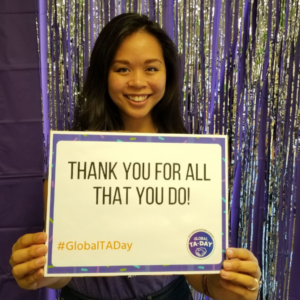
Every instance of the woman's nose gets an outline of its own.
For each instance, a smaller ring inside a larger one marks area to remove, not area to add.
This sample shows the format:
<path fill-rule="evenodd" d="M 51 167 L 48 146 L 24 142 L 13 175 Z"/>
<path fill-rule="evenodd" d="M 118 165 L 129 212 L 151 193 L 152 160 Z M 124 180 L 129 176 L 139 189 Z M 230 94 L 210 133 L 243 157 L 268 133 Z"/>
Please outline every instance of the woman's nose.
<path fill-rule="evenodd" d="M 139 71 L 135 71 L 137 72 L 132 72 L 132 73 L 128 81 L 128 85 L 129 87 L 133 87 L 137 88 L 144 87 L 146 85 L 146 81 L 143 73 Z"/>

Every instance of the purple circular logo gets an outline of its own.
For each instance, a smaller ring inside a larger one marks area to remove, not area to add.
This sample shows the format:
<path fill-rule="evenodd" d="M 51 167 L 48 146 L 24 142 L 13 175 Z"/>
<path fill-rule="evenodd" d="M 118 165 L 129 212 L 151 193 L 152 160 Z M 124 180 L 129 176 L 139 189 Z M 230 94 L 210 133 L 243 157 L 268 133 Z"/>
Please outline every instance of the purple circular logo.
<path fill-rule="evenodd" d="M 212 234 L 205 230 L 197 230 L 192 233 L 191 234 L 188 239 L 187 246 L 188 250 L 193 257 L 199 259 L 204 259 L 211 255 L 213 251 L 215 246 L 214 243 L 214 239 Z"/>

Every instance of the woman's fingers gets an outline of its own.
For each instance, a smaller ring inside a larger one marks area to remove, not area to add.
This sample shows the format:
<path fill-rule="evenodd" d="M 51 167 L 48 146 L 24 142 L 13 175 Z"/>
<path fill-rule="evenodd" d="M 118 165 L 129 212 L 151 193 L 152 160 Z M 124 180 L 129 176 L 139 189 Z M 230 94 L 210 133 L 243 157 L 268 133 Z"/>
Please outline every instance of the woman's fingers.
<path fill-rule="evenodd" d="M 10 259 L 10 263 L 12 267 L 12 272 L 19 286 L 25 289 L 30 290 L 34 290 L 42 287 L 47 286 L 55 284 L 63 279 L 61 278 L 44 278 L 44 272 L 43 268 L 46 262 L 45 254 L 47 253 L 47 247 L 45 244 L 47 236 L 44 232 L 33 234 L 28 234 L 21 237 L 14 245 L 12 250 L 12 254 Z M 67 283 L 71 279 L 67 277 L 67 280 L 62 281 Z"/>
<path fill-rule="evenodd" d="M 261 275 L 260 269 L 258 265 L 254 262 L 250 261 L 232 260 L 225 260 L 223 263 L 223 267 L 225 271 L 229 271 L 239 273 L 245 273 L 250 275 L 255 278 L 259 279 Z"/>
<path fill-rule="evenodd" d="M 248 274 L 258 279 L 260 279 L 261 275 L 261 271 L 256 258 L 253 254 L 253 253 L 246 249 L 238 248 L 230 248 L 226 250 L 227 257 L 228 255 L 229 260 L 225 260 L 223 264 L 224 269 L 228 271 L 241 272 Z"/>
<path fill-rule="evenodd" d="M 39 232 L 41 233 L 31 234 L 27 234 L 18 239 L 18 240 L 14 245 L 12 249 L 12 254 L 9 262 L 13 268 L 17 265 L 41 256 L 45 255 L 47 252 L 47 248 L 44 244 L 46 240 L 47 236 L 44 232 Z"/>
<path fill-rule="evenodd" d="M 261 272 L 256 258 L 251 252 L 246 249 L 228 248 L 226 252 L 228 259 L 223 262 L 223 268 L 221 271 L 220 275 L 222 279 L 220 283 L 224 288 L 236 294 L 241 296 L 241 299 L 253 299 L 257 294 L 259 286 L 259 280 L 261 276 Z"/>
<path fill-rule="evenodd" d="M 257 279 L 254 277 L 244 274 L 233 272 L 223 270 L 222 269 L 220 274 L 222 278 L 233 283 L 247 288 L 248 289 L 252 289 L 258 287 L 259 284 Z"/>
<path fill-rule="evenodd" d="M 19 280 L 25 277 L 30 274 L 30 275 L 34 275 L 36 270 L 42 268 L 45 264 L 46 260 L 47 259 L 43 256 L 36 258 L 24 263 L 15 265 L 12 270 L 13 276 L 18 280 Z"/>
<path fill-rule="evenodd" d="M 12 253 L 11 260 L 10 258 L 10 263 L 12 267 L 16 265 L 38 257 L 43 256 L 47 253 L 47 247 L 44 245 L 34 245 L 27 248 L 18 250 Z"/>
<path fill-rule="evenodd" d="M 238 259 L 248 261 L 252 261 L 257 263 L 258 262 L 256 257 L 255 257 L 253 253 L 246 249 L 242 248 L 228 248 L 226 251 L 228 258 L 233 259 Z"/>
<path fill-rule="evenodd" d="M 12 249 L 12 252 L 29 247 L 33 245 L 40 244 L 44 244 L 46 241 L 47 235 L 43 232 L 38 232 L 40 233 L 31 234 L 27 234 L 18 239 L 18 240 L 14 245 Z"/>
<path fill-rule="evenodd" d="M 21 279 L 18 280 L 18 283 L 20 287 L 30 290 L 33 290 L 38 288 L 38 279 L 39 281 L 42 277 L 43 279 L 44 271 L 42 268 L 40 268 L 33 273 L 26 276 Z"/>
<path fill-rule="evenodd" d="M 221 286 L 235 294 L 239 295 L 244 299 L 253 299 L 253 295 L 256 298 L 255 294 L 257 293 L 257 290 L 253 291 L 248 290 L 243 287 L 230 282 L 231 281 L 221 280 L 220 282 Z"/>

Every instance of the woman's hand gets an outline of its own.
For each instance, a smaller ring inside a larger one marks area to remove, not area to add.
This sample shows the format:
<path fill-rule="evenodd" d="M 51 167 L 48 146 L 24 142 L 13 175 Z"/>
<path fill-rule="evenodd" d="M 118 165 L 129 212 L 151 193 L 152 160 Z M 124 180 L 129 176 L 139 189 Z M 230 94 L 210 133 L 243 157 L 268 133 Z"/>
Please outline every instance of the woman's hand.
<path fill-rule="evenodd" d="M 67 284 L 70 280 L 70 278 L 44 278 L 44 272 L 43 268 L 46 262 L 45 254 L 46 254 L 48 249 L 45 244 L 46 240 L 46 234 L 42 232 L 38 233 L 32 234 L 27 234 L 18 239 L 18 240 L 14 245 L 12 249 L 12 253 L 10 261 L 12 268 L 12 273 L 18 284 L 22 288 L 29 290 L 34 290 L 46 286 L 50 287 L 57 288 L 61 287 Z"/>
<path fill-rule="evenodd" d="M 208 288 L 210 293 L 215 299 L 226 300 L 253 300 L 257 299 L 259 288 L 259 284 L 261 273 L 256 257 L 251 252 L 246 249 L 238 248 L 228 248 L 226 252 L 228 259 L 223 262 L 223 268 L 220 274 L 216 275 L 208 275 Z"/>

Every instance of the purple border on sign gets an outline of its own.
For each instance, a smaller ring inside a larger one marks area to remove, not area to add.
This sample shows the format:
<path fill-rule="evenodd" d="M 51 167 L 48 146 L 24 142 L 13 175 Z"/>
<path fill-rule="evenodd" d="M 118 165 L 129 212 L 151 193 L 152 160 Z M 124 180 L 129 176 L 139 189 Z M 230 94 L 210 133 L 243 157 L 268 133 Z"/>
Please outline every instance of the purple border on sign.
<path fill-rule="evenodd" d="M 87 275 L 94 273 L 104 274 L 107 273 L 114 273 L 118 274 L 152 272 L 158 273 L 171 272 L 194 271 L 205 271 L 222 270 L 222 263 L 213 265 L 203 265 L 199 264 L 189 265 L 153 265 L 103 266 L 99 266 L 61 267 L 57 267 L 52 265 L 53 229 L 53 223 L 55 222 L 54 211 L 55 170 L 56 162 L 56 149 L 58 141 L 88 141 L 111 142 L 127 142 L 136 143 L 140 142 L 161 143 L 186 143 L 217 144 L 221 146 L 222 152 L 221 162 L 222 168 L 222 200 L 222 210 L 220 213 L 222 220 L 222 262 L 225 258 L 226 240 L 227 227 L 226 222 L 226 173 L 225 175 L 227 161 L 226 154 L 226 139 L 221 136 L 209 137 L 189 136 L 191 137 L 176 135 L 168 136 L 164 135 L 160 136 L 122 135 L 100 135 L 95 134 L 91 135 L 75 132 L 68 134 L 53 133 L 52 153 L 52 160 L 48 166 L 52 168 L 51 185 L 50 214 L 49 225 L 48 254 L 48 274 L 67 274 L 65 273 Z"/>

